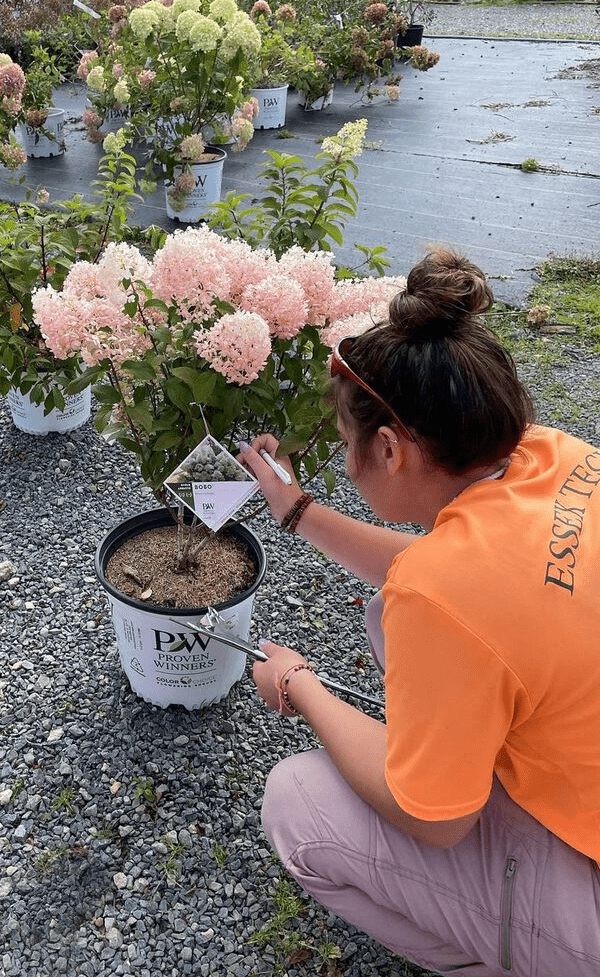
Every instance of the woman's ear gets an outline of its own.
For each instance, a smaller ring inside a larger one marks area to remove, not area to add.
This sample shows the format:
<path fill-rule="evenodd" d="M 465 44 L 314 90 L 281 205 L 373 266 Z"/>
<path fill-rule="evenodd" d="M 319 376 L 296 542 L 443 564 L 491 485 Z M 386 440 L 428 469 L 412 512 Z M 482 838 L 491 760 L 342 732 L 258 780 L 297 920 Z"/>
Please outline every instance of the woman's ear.
<path fill-rule="evenodd" d="M 399 440 L 394 430 L 387 426 L 383 426 L 378 429 L 377 435 L 381 461 L 386 467 L 389 474 L 394 475 L 399 471 L 403 464 L 404 460 L 404 454 Z"/>

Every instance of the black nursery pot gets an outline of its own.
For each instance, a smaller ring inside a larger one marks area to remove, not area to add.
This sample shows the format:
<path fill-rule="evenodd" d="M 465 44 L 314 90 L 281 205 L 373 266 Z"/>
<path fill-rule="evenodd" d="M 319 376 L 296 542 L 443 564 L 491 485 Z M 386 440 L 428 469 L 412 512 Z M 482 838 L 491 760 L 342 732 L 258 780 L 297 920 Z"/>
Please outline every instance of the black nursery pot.
<path fill-rule="evenodd" d="M 127 540 L 147 531 L 172 524 L 172 518 L 167 509 L 153 509 L 125 520 L 108 533 L 98 545 L 95 556 L 95 571 L 109 599 L 121 665 L 135 694 L 153 704 L 163 708 L 172 704 L 182 705 L 188 709 L 203 708 L 224 698 L 234 683 L 243 676 L 246 660 L 245 655 L 223 644 L 215 637 L 204 638 L 186 627 L 186 621 L 199 625 L 208 607 L 176 608 L 153 604 L 130 597 L 117 590 L 106 578 L 105 571 L 110 558 Z M 229 531 L 249 552 L 256 565 L 256 577 L 248 588 L 226 601 L 216 604 L 216 608 L 229 623 L 233 633 L 248 640 L 254 596 L 266 573 L 266 556 L 261 541 L 245 526 L 237 524 Z"/>
<path fill-rule="evenodd" d="M 406 30 L 404 34 L 398 34 L 396 38 L 396 47 L 407 47 L 420 46 L 422 42 L 424 30 L 424 25 L 411 25 Z"/>

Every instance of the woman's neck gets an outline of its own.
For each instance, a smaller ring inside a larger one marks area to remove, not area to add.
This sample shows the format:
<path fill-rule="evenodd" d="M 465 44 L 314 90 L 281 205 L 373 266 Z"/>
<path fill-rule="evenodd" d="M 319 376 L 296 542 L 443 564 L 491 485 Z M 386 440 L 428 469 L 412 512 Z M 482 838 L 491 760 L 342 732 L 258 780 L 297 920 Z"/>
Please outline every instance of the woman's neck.
<path fill-rule="evenodd" d="M 490 480 L 494 480 L 503 476 L 510 462 L 508 458 L 492 465 L 482 466 L 462 475 L 456 476 L 444 472 L 429 483 L 430 490 L 429 497 L 425 500 L 428 519 L 422 524 L 427 531 L 432 529 L 441 510 L 469 488 L 479 483 Z"/>

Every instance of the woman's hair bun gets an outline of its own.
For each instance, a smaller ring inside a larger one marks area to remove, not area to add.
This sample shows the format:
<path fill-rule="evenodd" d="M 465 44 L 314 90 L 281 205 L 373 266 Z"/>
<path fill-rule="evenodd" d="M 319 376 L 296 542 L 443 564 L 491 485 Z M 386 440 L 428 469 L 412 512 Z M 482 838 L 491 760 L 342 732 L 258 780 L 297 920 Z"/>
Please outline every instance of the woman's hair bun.
<path fill-rule="evenodd" d="M 493 295 L 481 270 L 465 258 L 448 250 L 436 249 L 431 252 L 411 270 L 408 276 L 406 290 L 395 297 L 389 305 L 389 325 L 401 335 L 404 341 L 419 342 L 444 338 L 458 332 L 473 317 L 486 311 L 493 303 Z"/>

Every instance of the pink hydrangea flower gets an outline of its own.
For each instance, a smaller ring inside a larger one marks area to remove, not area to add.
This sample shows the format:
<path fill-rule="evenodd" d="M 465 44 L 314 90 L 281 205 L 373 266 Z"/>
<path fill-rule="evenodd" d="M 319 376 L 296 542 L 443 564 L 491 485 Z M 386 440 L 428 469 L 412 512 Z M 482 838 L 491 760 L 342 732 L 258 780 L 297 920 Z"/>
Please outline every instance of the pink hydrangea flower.
<path fill-rule="evenodd" d="M 189 195 L 194 188 L 196 180 L 194 175 L 191 171 L 187 170 L 175 176 L 175 190 L 181 194 L 185 195 Z"/>
<path fill-rule="evenodd" d="M 380 24 L 384 22 L 388 14 L 388 9 L 385 3 L 376 2 L 369 5 L 364 11 L 364 17 L 366 21 L 375 24 Z"/>
<path fill-rule="evenodd" d="M 258 100 L 254 97 L 252 97 L 241 105 L 239 112 L 244 119 L 251 121 L 258 115 L 260 108 Z"/>
<path fill-rule="evenodd" d="M 26 86 L 26 81 L 24 73 L 20 66 L 13 63 L 0 66 L 0 94 L 9 98 L 22 95 Z"/>
<path fill-rule="evenodd" d="M 396 294 L 406 289 L 406 280 L 403 276 L 393 277 L 384 276 L 380 278 L 371 278 L 347 280 L 336 283 L 332 293 L 328 319 L 331 323 L 359 312 L 364 312 L 380 318 L 386 315 L 389 303 Z"/>
<path fill-rule="evenodd" d="M 84 112 L 83 117 L 83 121 L 87 128 L 99 128 L 103 121 L 101 116 L 93 110 L 88 108 Z"/>
<path fill-rule="evenodd" d="M 279 258 L 278 265 L 280 272 L 290 277 L 302 287 L 308 304 L 307 321 L 315 325 L 323 325 L 329 316 L 330 304 L 334 286 L 335 272 L 330 253 L 326 252 L 305 252 L 298 246 L 293 246 Z"/>
<path fill-rule="evenodd" d="M 324 344 L 330 346 L 332 349 L 343 339 L 350 336 L 354 337 L 362 334 L 375 325 L 378 320 L 368 313 L 364 312 L 360 312 L 334 322 L 329 326 L 320 331 L 320 335 Z"/>
<path fill-rule="evenodd" d="M 13 172 L 21 166 L 25 164 L 27 160 L 27 155 L 23 147 L 15 142 L 7 142 L 0 145 L 0 162 L 8 169 Z"/>
<path fill-rule="evenodd" d="M 151 347 L 150 339 L 139 327 L 139 323 L 125 314 L 122 309 L 106 299 L 93 297 L 84 299 L 64 290 L 59 294 L 50 285 L 35 291 L 32 297 L 34 317 L 50 350 L 58 357 L 62 359 L 78 353 L 88 365 L 96 365 L 108 357 L 116 367 L 129 358 L 140 358 Z"/>
<path fill-rule="evenodd" d="M 16 117 L 20 112 L 22 105 L 22 96 L 19 94 L 15 94 L 10 96 L 4 96 L 2 99 L 1 107 L 9 116 Z"/>
<path fill-rule="evenodd" d="M 126 17 L 127 12 L 127 8 L 123 5 L 115 5 L 110 8 L 108 12 L 109 20 L 113 23 L 118 23 Z"/>
<path fill-rule="evenodd" d="M 201 158 L 205 151 L 205 144 L 200 134 L 195 134 L 184 137 L 181 142 L 179 149 L 179 154 L 182 159 L 192 162 L 196 162 Z"/>
<path fill-rule="evenodd" d="M 307 322 L 308 304 L 302 286 L 288 276 L 280 274 L 267 277 L 258 283 L 248 285 L 241 296 L 240 306 L 247 311 L 258 313 L 267 323 L 272 334 L 280 338 L 289 339 L 297 335 Z"/>
<path fill-rule="evenodd" d="M 81 57 L 77 69 L 77 76 L 86 81 L 94 62 L 98 59 L 98 55 L 96 51 L 85 51 Z"/>
<path fill-rule="evenodd" d="M 154 295 L 169 304 L 175 301 L 178 305 L 184 321 L 203 318 L 206 312 L 211 309 L 215 296 L 230 302 L 232 295 L 231 274 L 219 258 L 220 238 L 216 247 L 214 239 L 219 236 L 204 228 L 189 228 L 184 231 L 177 231 L 168 237 L 164 245 L 154 257 L 152 278 Z"/>
<path fill-rule="evenodd" d="M 271 8 L 265 0 L 256 0 L 250 11 L 249 17 L 254 21 L 258 16 L 262 15 L 267 17 L 271 16 L 272 12 Z"/>
<path fill-rule="evenodd" d="M 259 315 L 242 311 L 229 314 L 225 314 L 208 330 L 195 332 L 196 348 L 198 354 L 206 360 L 214 370 L 222 374 L 229 382 L 244 385 L 257 378 L 265 366 L 271 351 L 271 344 L 268 325 Z"/>
<path fill-rule="evenodd" d="M 288 4 L 284 4 L 280 6 L 276 12 L 276 17 L 283 21 L 287 21 L 291 22 L 295 21 L 297 16 L 296 11 L 292 5 Z"/>
<path fill-rule="evenodd" d="M 148 91 L 150 88 L 156 76 L 156 72 L 150 69 L 146 69 L 138 74 L 138 81 L 143 91 Z"/>

